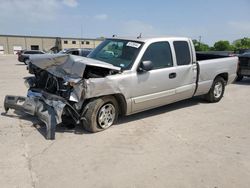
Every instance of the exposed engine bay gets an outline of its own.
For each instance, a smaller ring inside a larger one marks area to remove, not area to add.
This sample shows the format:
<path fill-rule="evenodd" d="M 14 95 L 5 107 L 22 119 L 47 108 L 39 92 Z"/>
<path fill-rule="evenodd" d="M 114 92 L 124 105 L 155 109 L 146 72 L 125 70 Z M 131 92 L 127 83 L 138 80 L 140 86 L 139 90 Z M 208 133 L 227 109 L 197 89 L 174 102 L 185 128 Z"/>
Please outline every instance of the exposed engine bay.
<path fill-rule="evenodd" d="M 120 71 L 118 67 L 111 67 L 115 69 L 110 69 L 110 65 L 107 63 L 108 67 L 103 67 L 105 66 L 99 67 L 94 64 L 86 64 L 84 63 L 80 64 L 72 63 L 72 66 L 78 66 L 74 68 L 71 67 L 71 71 L 63 67 L 68 67 L 69 61 L 72 57 L 72 62 L 78 60 L 79 62 L 79 57 L 73 57 L 69 55 L 62 55 L 67 57 L 59 66 L 57 61 L 57 57 L 53 57 L 53 59 L 56 64 L 56 66 L 51 63 L 50 66 L 43 66 L 42 61 L 43 63 L 44 57 L 40 59 L 39 58 L 29 64 L 28 69 L 30 74 L 34 74 L 35 77 L 31 77 L 27 79 L 30 89 L 40 89 L 49 93 L 57 95 L 62 97 L 68 100 L 70 99 L 70 94 L 74 88 L 75 85 L 80 83 L 83 88 L 85 84 L 84 81 L 85 79 L 96 78 L 101 78 L 118 73 Z M 73 72 L 75 68 L 78 72 L 79 73 Z M 88 60 L 89 63 L 90 59 L 83 58 Z M 61 58 L 62 54 L 58 57 Z M 38 63 L 36 60 L 40 60 Z M 96 62 L 96 60 L 92 60 L 92 61 Z M 52 59 L 49 57 L 50 61 Z M 79 72 L 82 71 L 82 74 Z M 81 96 L 82 98 L 85 96 Z M 103 62 L 100 63 L 104 64 Z"/>
<path fill-rule="evenodd" d="M 73 90 L 75 85 L 79 83 L 83 88 L 85 84 L 84 79 L 95 78 L 102 78 L 108 75 L 111 75 L 115 73 L 105 68 L 91 67 L 86 67 L 85 71 L 83 75 L 83 79 L 82 80 L 76 79 L 67 79 L 67 81 L 66 82 L 63 78 L 57 77 L 46 71 L 35 66 L 31 64 L 30 64 L 28 69 L 31 74 L 34 74 L 34 77 L 30 77 L 26 79 L 26 85 L 32 89 L 40 89 L 49 93 L 57 95 L 62 97 L 68 100 L 70 99 L 70 95 Z M 85 96 L 81 96 L 82 98 Z M 84 94 L 83 92 L 82 95 Z"/>

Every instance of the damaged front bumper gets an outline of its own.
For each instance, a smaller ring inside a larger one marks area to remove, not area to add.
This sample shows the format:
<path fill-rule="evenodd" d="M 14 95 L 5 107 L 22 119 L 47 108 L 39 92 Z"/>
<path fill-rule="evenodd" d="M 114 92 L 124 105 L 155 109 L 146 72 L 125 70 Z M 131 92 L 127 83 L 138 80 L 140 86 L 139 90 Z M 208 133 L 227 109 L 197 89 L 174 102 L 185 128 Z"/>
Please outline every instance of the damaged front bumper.
<path fill-rule="evenodd" d="M 45 134 L 46 139 L 55 139 L 55 133 L 56 125 L 62 122 L 62 115 L 66 104 L 63 100 L 63 98 L 49 94 L 45 92 L 35 92 L 30 90 L 28 91 L 28 95 L 27 97 L 17 96 L 7 95 L 5 98 L 4 102 L 4 106 L 6 113 L 7 113 L 9 109 L 15 109 L 15 110 L 24 112 L 31 115 L 36 116 L 42 121 L 46 124 L 46 136 Z"/>

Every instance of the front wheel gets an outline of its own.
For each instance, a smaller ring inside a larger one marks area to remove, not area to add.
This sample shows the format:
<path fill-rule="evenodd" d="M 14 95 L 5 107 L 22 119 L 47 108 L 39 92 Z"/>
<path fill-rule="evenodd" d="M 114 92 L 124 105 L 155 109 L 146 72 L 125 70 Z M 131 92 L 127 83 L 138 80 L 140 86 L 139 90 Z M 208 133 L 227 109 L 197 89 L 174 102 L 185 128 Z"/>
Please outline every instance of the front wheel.
<path fill-rule="evenodd" d="M 207 94 L 205 95 L 205 99 L 209 102 L 213 103 L 215 102 L 219 102 L 223 96 L 224 95 L 225 87 L 226 82 L 225 81 L 222 77 L 217 77 L 214 81 L 211 88 Z"/>
<path fill-rule="evenodd" d="M 118 113 L 119 109 L 118 108 L 118 104 L 116 100 L 113 96 L 105 96 L 103 97 L 97 98 L 92 100 L 86 105 L 87 111 L 83 120 L 83 123 L 84 129 L 88 131 L 93 133 L 105 130 L 106 129 L 113 125 L 116 121 L 118 117 Z"/>
<path fill-rule="evenodd" d="M 24 61 L 24 64 L 27 65 L 28 65 L 30 61 L 29 60 L 27 57 Z"/>

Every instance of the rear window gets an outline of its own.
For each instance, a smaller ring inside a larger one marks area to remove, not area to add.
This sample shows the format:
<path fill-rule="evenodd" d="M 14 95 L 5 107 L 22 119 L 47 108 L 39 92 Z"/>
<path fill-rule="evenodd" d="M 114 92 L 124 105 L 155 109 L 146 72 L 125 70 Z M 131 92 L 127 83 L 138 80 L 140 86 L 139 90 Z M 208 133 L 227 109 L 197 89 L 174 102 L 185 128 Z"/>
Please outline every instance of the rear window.
<path fill-rule="evenodd" d="M 190 52 L 189 46 L 187 42 L 185 41 L 174 41 L 174 47 L 176 55 L 177 65 L 179 66 L 186 65 L 190 64 L 191 61 Z"/>

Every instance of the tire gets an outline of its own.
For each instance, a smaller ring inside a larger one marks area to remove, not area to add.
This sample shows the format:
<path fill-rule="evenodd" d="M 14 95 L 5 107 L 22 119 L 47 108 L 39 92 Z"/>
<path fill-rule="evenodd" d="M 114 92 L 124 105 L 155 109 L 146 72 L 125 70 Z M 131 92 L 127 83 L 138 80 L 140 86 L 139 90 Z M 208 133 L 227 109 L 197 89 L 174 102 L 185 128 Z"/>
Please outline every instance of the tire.
<path fill-rule="evenodd" d="M 111 126 L 117 121 L 119 109 L 118 104 L 115 98 L 111 96 L 103 96 L 105 97 L 96 98 L 92 100 L 86 105 L 84 109 L 87 109 L 85 116 L 85 118 L 83 118 L 83 126 L 86 131 L 93 133 L 102 131 L 109 128 Z"/>
<path fill-rule="evenodd" d="M 242 81 L 242 80 L 244 76 L 240 75 L 237 75 L 236 80 L 237 81 Z"/>
<path fill-rule="evenodd" d="M 220 101 L 224 94 L 226 82 L 225 81 L 222 77 L 216 77 L 212 85 L 212 86 L 209 91 L 205 96 L 205 99 L 209 102 L 213 103 L 218 102 Z"/>
<path fill-rule="evenodd" d="M 28 65 L 29 61 L 30 60 L 26 58 L 25 60 L 24 58 L 24 64 L 27 65 Z"/>

